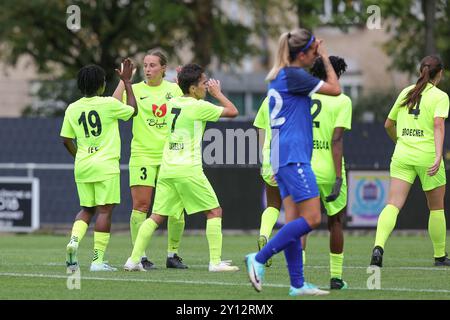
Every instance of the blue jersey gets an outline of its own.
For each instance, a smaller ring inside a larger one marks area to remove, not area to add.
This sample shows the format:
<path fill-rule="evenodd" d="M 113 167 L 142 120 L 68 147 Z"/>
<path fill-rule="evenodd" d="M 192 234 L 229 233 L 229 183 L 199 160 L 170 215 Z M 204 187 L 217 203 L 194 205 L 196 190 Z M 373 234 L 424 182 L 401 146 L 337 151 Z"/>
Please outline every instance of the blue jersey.
<path fill-rule="evenodd" d="M 272 167 L 276 172 L 276 168 L 285 166 L 291 163 L 310 163 L 313 149 L 311 105 L 311 95 L 321 88 L 323 81 L 311 75 L 303 69 L 298 67 L 286 67 L 280 70 L 276 78 L 270 82 L 268 94 L 269 100 L 269 107 L 272 131 L 271 152 L 271 161 Z"/>

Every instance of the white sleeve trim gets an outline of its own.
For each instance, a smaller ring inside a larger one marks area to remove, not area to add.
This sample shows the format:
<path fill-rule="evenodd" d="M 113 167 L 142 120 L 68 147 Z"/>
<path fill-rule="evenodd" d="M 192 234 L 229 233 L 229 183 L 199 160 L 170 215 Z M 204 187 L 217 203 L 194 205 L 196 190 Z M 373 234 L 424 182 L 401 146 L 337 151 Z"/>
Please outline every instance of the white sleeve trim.
<path fill-rule="evenodd" d="M 319 90 L 324 83 L 323 79 L 322 81 L 321 79 L 314 89 L 307 95 L 310 97 Z"/>

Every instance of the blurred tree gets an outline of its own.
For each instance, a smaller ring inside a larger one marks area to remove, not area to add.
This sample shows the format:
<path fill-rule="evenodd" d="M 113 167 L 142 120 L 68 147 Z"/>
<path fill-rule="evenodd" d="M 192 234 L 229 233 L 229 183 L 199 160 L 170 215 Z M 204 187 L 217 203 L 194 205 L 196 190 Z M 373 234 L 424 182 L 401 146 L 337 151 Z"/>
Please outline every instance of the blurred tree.
<path fill-rule="evenodd" d="M 66 104 L 78 96 L 73 82 L 67 81 L 75 78 L 77 72 L 83 65 L 94 63 L 103 67 L 107 74 L 107 94 L 111 93 L 117 80 L 114 72 L 123 57 L 133 57 L 154 47 L 161 47 L 172 57 L 179 61 L 180 55 L 186 54 L 182 49 L 191 49 L 193 53 L 192 60 L 205 66 L 209 65 L 213 56 L 222 63 L 239 62 L 245 55 L 255 53 L 258 47 L 249 41 L 252 31 L 252 26 L 243 25 L 240 21 L 224 14 L 217 1 L 203 0 L 103 0 L 99 1 L 89 0 L 70 1 L 66 0 L 6 0 L 1 3 L 0 18 L 0 59 L 13 66 L 23 54 L 31 56 L 40 74 L 47 79 L 68 83 L 56 85 L 48 81 L 42 83 L 43 88 L 37 91 L 37 95 L 45 102 L 46 110 L 43 114 L 47 114 L 53 107 L 57 110 L 61 108 L 61 103 Z M 80 30 L 70 31 L 66 24 L 73 21 L 74 12 L 68 9 L 72 5 L 77 5 L 80 10 Z M 26 109 L 28 114 L 39 114 L 40 106 Z M 240 0 L 254 7 L 261 1 Z M 67 94 L 66 90 L 71 90 L 72 94 Z M 274 0 L 261 0 L 265 2 Z"/>
<path fill-rule="evenodd" d="M 417 75 L 417 68 L 420 61 L 424 56 L 431 54 L 439 54 L 444 62 L 445 75 L 438 87 L 450 94 L 450 72 L 448 68 L 450 64 L 450 43 L 447 38 L 450 33 L 450 0 L 380 0 L 376 1 L 370 0 L 324 0 L 320 1 L 310 0 L 290 0 L 292 8 L 297 14 L 299 25 L 312 30 L 321 26 L 334 26 L 348 32 L 349 27 L 366 28 L 366 23 L 373 12 L 368 12 L 369 6 L 378 6 L 381 14 L 381 25 L 392 37 L 382 46 L 391 59 L 391 64 L 387 67 L 409 73 L 415 80 Z M 389 110 L 384 107 L 390 108 L 396 97 L 394 92 L 374 92 L 360 98 L 355 104 L 355 119 L 361 119 L 366 111 L 373 112 L 376 121 L 383 121 Z"/>
<path fill-rule="evenodd" d="M 321 1 L 309 0 L 290 0 L 292 7 L 297 13 L 299 25 L 311 29 L 326 25 L 335 26 L 345 31 L 350 27 L 365 28 L 369 17 L 372 13 L 367 13 L 367 8 L 374 5 L 379 7 L 381 12 L 382 26 L 392 36 L 384 45 L 385 52 L 392 57 L 392 63 L 389 67 L 415 75 L 417 71 L 418 64 L 425 55 L 438 53 L 442 58 L 446 66 L 450 65 L 450 45 L 448 38 L 450 31 L 450 2 L 446 0 L 380 0 L 376 1 L 370 0 L 325 0 Z M 448 71 L 445 78 L 440 87 L 450 94 L 450 75 Z"/>

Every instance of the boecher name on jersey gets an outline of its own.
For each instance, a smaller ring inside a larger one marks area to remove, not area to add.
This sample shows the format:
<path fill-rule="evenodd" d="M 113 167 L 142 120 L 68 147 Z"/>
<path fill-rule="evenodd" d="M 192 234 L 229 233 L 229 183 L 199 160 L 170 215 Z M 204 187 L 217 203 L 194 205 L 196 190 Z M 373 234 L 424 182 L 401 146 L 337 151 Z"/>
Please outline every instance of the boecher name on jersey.
<path fill-rule="evenodd" d="M 403 128 L 402 131 L 402 136 L 414 136 L 423 137 L 424 135 L 424 130 L 419 129 L 415 129 Z"/>

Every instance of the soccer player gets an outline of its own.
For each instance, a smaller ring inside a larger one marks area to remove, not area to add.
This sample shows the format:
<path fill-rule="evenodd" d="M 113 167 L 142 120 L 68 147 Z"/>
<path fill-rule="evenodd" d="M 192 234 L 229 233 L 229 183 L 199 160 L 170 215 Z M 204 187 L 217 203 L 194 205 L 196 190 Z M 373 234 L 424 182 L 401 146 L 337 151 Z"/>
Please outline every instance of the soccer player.
<path fill-rule="evenodd" d="M 84 97 L 69 105 L 66 111 L 60 135 L 67 150 L 75 159 L 74 173 L 80 202 L 81 210 L 76 217 L 73 226 L 70 240 L 66 248 L 66 262 L 68 269 L 74 271 L 78 270 L 77 249 L 86 232 L 89 224 L 93 216 L 98 213 L 95 225 L 93 259 L 89 271 L 116 271 L 117 269 L 105 263 L 103 259 L 110 238 L 111 216 L 114 205 L 120 203 L 120 171 L 119 164 L 121 143 L 118 126 L 118 120 L 127 120 L 136 115 L 138 111 L 130 80 L 133 67 L 130 60 L 126 59 L 123 63 L 123 71 L 116 70 L 123 82 L 128 97 L 126 105 L 111 97 L 101 97 L 105 89 L 105 71 L 97 65 L 88 65 L 79 70 L 77 83 L 80 90 Z"/>
<path fill-rule="evenodd" d="M 315 286 L 304 281 L 302 258 L 302 250 L 300 237 L 308 233 L 319 225 L 321 218 L 319 192 L 310 163 L 313 144 L 312 134 L 311 95 L 316 92 L 331 95 L 339 95 L 341 91 L 337 77 L 330 63 L 327 53 L 321 40 L 316 40 L 312 33 L 304 29 L 296 29 L 281 35 L 274 65 L 266 79 L 270 81 L 268 95 L 272 134 L 271 149 L 271 163 L 280 192 L 288 222 L 279 231 L 258 253 L 253 253 L 246 256 L 246 264 L 250 280 L 256 291 L 261 291 L 264 274 L 264 265 L 270 257 L 279 252 L 284 250 L 291 283 L 289 295 L 293 296 L 302 295 L 322 295 L 330 293 L 319 289 Z M 316 79 L 302 68 L 311 67 L 318 55 L 322 56 L 327 74 L 327 81 Z"/>
<path fill-rule="evenodd" d="M 164 80 L 167 64 L 167 57 L 163 52 L 157 49 L 152 49 L 144 56 L 143 69 L 146 80 L 132 85 L 140 112 L 133 120 L 133 137 L 131 145 L 131 153 L 129 163 L 129 172 L 131 193 L 133 206 L 130 218 L 130 229 L 132 245 L 134 246 L 139 228 L 145 220 L 152 203 L 152 198 L 155 188 L 158 173 L 162 160 L 163 148 L 168 134 L 167 125 L 167 104 L 170 99 L 183 95 L 177 84 Z M 189 268 L 182 262 L 182 258 L 178 256 L 178 251 L 185 224 L 184 213 L 176 217 L 168 217 L 168 252 L 165 267 L 183 269 Z M 145 252 L 141 252 L 141 261 L 146 271 L 157 268 L 147 257 Z M 125 99 L 123 82 L 120 82 L 113 95 L 121 101 Z"/>
<path fill-rule="evenodd" d="M 254 121 L 254 126 L 260 129 L 260 140 L 263 141 L 263 146 L 262 150 L 263 160 L 261 171 L 261 176 L 265 186 L 265 190 L 267 207 L 262 214 L 259 236 L 257 242 L 259 251 L 266 245 L 279 216 L 282 202 L 279 189 L 274 177 L 273 171 L 270 162 L 270 151 L 271 133 L 268 98 L 265 98 L 260 107 Z M 272 264 L 272 260 L 271 258 L 267 260 L 266 265 L 269 268 Z"/>
<path fill-rule="evenodd" d="M 179 216 L 183 208 L 190 214 L 201 212 L 205 212 L 207 220 L 206 227 L 206 235 L 209 246 L 210 257 L 209 270 L 213 272 L 230 271 L 237 271 L 238 267 L 230 265 L 230 261 L 221 261 L 222 241 L 222 211 L 215 193 L 203 171 L 202 164 L 202 151 L 201 146 L 204 129 L 207 121 L 217 121 L 221 117 L 233 118 L 239 114 L 236 108 L 221 92 L 220 82 L 213 79 L 208 80 L 202 68 L 195 64 L 189 64 L 184 66 L 178 75 L 178 83 L 184 94 L 182 97 L 173 98 L 168 105 L 168 119 L 169 135 L 164 150 L 160 173 L 157 183 L 155 201 L 152 214 L 141 226 L 131 255 L 126 262 L 124 269 L 128 271 L 145 271 L 140 262 L 140 253 L 147 247 L 154 232 L 167 216 Z M 218 100 L 222 107 L 217 106 L 204 100 L 207 91 Z"/>
<path fill-rule="evenodd" d="M 330 233 L 330 289 L 344 289 L 348 287 L 347 283 L 342 280 L 343 263 L 344 255 L 343 251 L 344 239 L 342 224 L 342 216 L 347 203 L 347 191 L 345 167 L 343 155 L 343 140 L 344 130 L 351 130 L 352 110 L 351 99 L 343 93 L 338 96 L 331 96 L 318 93 L 312 96 L 313 144 L 313 150 L 311 162 L 313 171 L 316 177 L 321 199 L 328 216 L 328 229 Z M 329 59 L 338 79 L 346 70 L 347 65 L 342 58 L 330 55 Z M 326 82 L 327 76 L 323 60 L 318 58 L 311 69 L 312 75 Z M 306 240 L 303 244 L 304 251 L 306 247 Z"/>
<path fill-rule="evenodd" d="M 381 213 L 378 220 L 375 243 L 372 254 L 370 265 L 381 267 L 385 244 L 395 225 L 398 214 L 405 202 L 412 184 L 418 175 L 427 199 L 428 207 L 430 211 L 428 228 L 434 251 L 434 266 L 450 266 L 450 262 L 445 251 L 446 241 L 446 223 L 444 211 L 444 201 L 446 181 L 446 177 L 443 159 L 443 147 L 445 131 L 445 120 L 448 116 L 449 108 L 449 98 L 447 94 L 436 87 L 443 75 L 443 65 L 441 59 L 436 56 L 427 56 L 421 60 L 420 69 L 420 76 L 415 85 L 409 86 L 402 91 L 395 102 L 385 122 L 386 131 L 396 145 L 391 161 L 390 170 L 390 186 L 388 203 Z"/>

